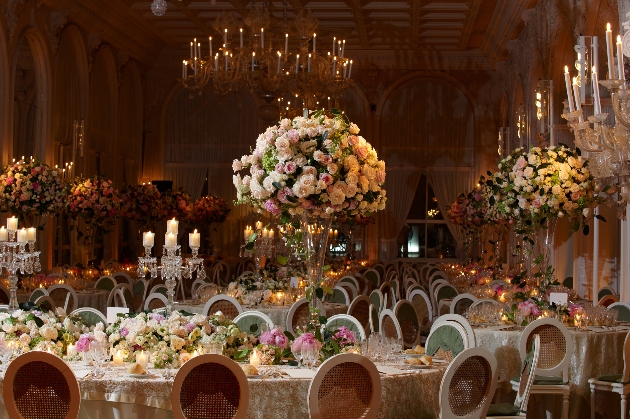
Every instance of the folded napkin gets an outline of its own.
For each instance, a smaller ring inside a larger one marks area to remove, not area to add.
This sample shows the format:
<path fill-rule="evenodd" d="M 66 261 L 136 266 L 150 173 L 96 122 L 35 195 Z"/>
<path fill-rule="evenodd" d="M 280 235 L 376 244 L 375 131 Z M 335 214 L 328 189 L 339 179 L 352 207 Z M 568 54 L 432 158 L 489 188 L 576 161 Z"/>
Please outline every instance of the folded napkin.
<path fill-rule="evenodd" d="M 73 372 L 77 379 L 81 379 L 84 378 L 92 372 L 92 369 L 88 368 L 72 368 Z"/>
<path fill-rule="evenodd" d="M 285 369 L 284 372 L 285 373 L 291 378 L 304 379 L 311 379 L 316 376 L 316 371 L 308 369 Z"/>
<path fill-rule="evenodd" d="M 385 366 L 377 365 L 377 369 L 378 371 L 387 375 L 404 375 L 412 373 L 412 372 L 399 369 L 398 368 Z"/>

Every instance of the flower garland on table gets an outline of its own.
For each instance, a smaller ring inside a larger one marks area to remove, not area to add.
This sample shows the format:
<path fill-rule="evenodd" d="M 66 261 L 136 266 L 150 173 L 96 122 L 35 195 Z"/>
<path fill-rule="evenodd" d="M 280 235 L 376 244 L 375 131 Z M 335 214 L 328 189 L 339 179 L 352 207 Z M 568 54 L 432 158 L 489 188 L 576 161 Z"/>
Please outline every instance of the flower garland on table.
<path fill-rule="evenodd" d="M 32 216 L 44 216 L 57 214 L 61 212 L 64 206 L 64 201 L 66 193 L 61 169 L 50 167 L 46 164 L 34 159 L 28 162 L 22 160 L 5 166 L 0 178 L 0 207 L 3 211 L 7 211 L 22 219 Z"/>
<path fill-rule="evenodd" d="M 149 227 L 163 217 L 162 200 L 162 196 L 157 187 L 151 184 L 144 184 L 142 185 L 129 185 L 121 192 L 121 204 L 120 213 L 121 217 L 137 222 L 141 231 L 156 230 Z"/>
<path fill-rule="evenodd" d="M 280 124 L 269 128 L 258 137 L 253 153 L 233 162 L 233 170 L 237 173 L 233 178 L 237 193 L 236 204 L 249 204 L 259 213 L 266 211 L 276 216 L 281 214 L 287 222 L 291 215 L 301 215 L 305 210 L 317 217 L 346 212 L 349 216 L 366 215 L 385 208 L 386 193 L 382 186 L 385 181 L 385 162 L 378 159 L 376 152 L 364 138 L 358 135 L 359 129 L 356 125 L 348 122 L 344 116 L 338 113 L 329 116 L 318 110 L 307 118 L 282 119 Z M 241 177 L 240 171 L 249 168 L 249 174 Z"/>
<path fill-rule="evenodd" d="M 104 332 L 104 326 L 101 322 L 95 326 L 87 327 L 78 316 L 68 316 L 62 308 L 57 308 L 56 313 L 38 308 L 30 310 L 19 310 L 9 313 L 0 313 L 0 323 L 2 330 L 3 340 L 7 342 L 16 341 L 22 350 L 27 352 L 33 350 L 50 351 L 59 356 L 68 355 L 67 350 L 69 345 L 76 343 L 81 340 L 81 336 L 89 334 L 95 339 L 101 342 L 107 342 L 107 336 Z"/>
<path fill-rule="evenodd" d="M 237 326 L 220 312 L 210 316 L 205 316 L 200 314 L 190 315 L 175 311 L 167 318 L 158 313 L 143 312 L 136 315 L 119 316 L 107 329 L 109 340 L 115 351 L 120 350 L 123 360 L 130 362 L 134 362 L 136 352 L 143 351 L 150 353 L 155 368 L 177 368 L 191 358 L 191 354 L 201 346 L 213 343 L 219 343 L 224 345 L 223 354 L 233 358 L 237 351 L 253 348 L 256 341 L 255 337 L 239 330 Z"/>
<path fill-rule="evenodd" d="M 237 300 L 240 304 L 252 306 L 256 306 L 262 304 L 274 304 L 274 292 L 285 292 L 289 290 L 289 284 L 291 276 L 296 276 L 303 277 L 300 273 L 292 271 L 285 267 L 279 268 L 273 264 L 260 270 L 262 281 L 258 281 L 254 273 L 245 274 L 229 283 L 228 288 L 228 294 Z"/>

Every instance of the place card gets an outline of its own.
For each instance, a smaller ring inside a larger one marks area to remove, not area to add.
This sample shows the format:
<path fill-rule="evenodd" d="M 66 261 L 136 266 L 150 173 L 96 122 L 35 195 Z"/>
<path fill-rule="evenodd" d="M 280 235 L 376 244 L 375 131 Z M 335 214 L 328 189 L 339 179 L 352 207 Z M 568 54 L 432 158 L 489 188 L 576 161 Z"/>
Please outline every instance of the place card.
<path fill-rule="evenodd" d="M 410 374 L 410 371 L 407 371 L 399 369 L 398 368 L 379 365 L 377 365 L 377 369 L 378 371 L 387 375 L 405 375 Z"/>
<path fill-rule="evenodd" d="M 568 304 L 568 294 L 566 293 L 561 293 L 551 292 L 549 296 L 549 303 L 551 304 L 555 303 L 557 307 L 558 306 L 567 306 Z"/>
<path fill-rule="evenodd" d="M 129 313 L 129 308 L 121 307 L 107 307 L 107 320 L 108 324 L 109 324 L 113 323 L 116 319 L 118 313 L 127 314 Z"/>
<path fill-rule="evenodd" d="M 299 278 L 297 277 L 291 277 L 290 280 L 290 287 L 293 288 L 298 288 L 299 286 Z"/>
<path fill-rule="evenodd" d="M 287 374 L 290 378 L 305 379 L 311 379 L 316 376 L 316 371 L 308 369 L 285 369 L 283 372 Z"/>

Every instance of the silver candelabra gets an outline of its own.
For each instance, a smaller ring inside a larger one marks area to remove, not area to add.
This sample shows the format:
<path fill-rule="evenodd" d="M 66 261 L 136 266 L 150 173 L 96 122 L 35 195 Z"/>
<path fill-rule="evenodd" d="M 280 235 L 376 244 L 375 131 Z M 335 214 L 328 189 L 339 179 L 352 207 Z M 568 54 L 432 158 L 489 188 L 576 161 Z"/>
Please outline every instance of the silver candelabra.
<path fill-rule="evenodd" d="M 41 270 L 41 266 L 39 257 L 41 252 L 35 250 L 35 240 L 16 241 L 18 230 L 7 230 L 7 241 L 0 242 L 0 269 L 5 268 L 9 275 L 9 289 L 10 293 L 9 310 L 18 310 L 17 287 L 18 278 L 16 275 L 18 270 L 23 274 L 32 274 Z M 24 234 L 26 237 L 26 230 Z"/>
<path fill-rule="evenodd" d="M 174 304 L 175 289 L 177 281 L 181 281 L 182 277 L 186 279 L 192 278 L 193 273 L 197 273 L 197 278 L 202 280 L 206 278 L 206 274 L 203 261 L 205 260 L 198 257 L 199 247 L 191 247 L 192 253 L 192 257 L 183 259 L 181 255 L 181 245 L 174 246 L 164 246 L 164 252 L 159 266 L 157 262 L 157 258 L 152 256 L 152 246 L 145 246 L 145 256 L 138 258 L 138 277 L 144 277 L 147 272 L 151 274 L 151 278 L 155 278 L 159 275 L 164 279 L 167 290 L 167 298 L 168 300 L 166 309 L 169 316 L 174 310 Z"/>

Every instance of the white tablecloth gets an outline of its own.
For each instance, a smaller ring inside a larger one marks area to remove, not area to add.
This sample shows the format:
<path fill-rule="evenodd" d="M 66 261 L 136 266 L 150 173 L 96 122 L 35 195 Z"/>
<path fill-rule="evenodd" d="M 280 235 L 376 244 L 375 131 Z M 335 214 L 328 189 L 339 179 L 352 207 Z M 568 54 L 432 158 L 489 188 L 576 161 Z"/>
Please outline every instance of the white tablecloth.
<path fill-rule="evenodd" d="M 570 365 L 569 376 L 571 384 L 570 413 L 571 419 L 584 418 L 590 418 L 590 391 L 587 379 L 606 374 L 620 374 L 623 369 L 622 349 L 627 331 L 598 333 L 570 328 L 574 349 Z M 488 348 L 496 355 L 498 363 L 499 378 L 508 380 L 512 377 L 518 376 L 521 364 L 518 348 L 522 331 L 496 331 L 474 328 L 477 346 Z M 545 417 L 543 409 L 555 406 L 554 413 L 556 418 L 560 418 L 562 401 L 560 396 L 553 398 L 536 396 L 531 399 L 528 409 L 528 417 Z M 596 400 L 596 409 L 601 418 L 619 417 L 620 413 L 619 396 L 597 391 Z M 513 402 L 515 393 L 505 387 L 503 402 Z"/>
<path fill-rule="evenodd" d="M 82 398 L 79 419 L 172 419 L 170 398 L 173 379 L 165 379 L 160 376 L 149 379 L 135 379 L 127 376 L 124 368 L 118 367 L 99 380 L 89 376 L 79 380 Z M 417 418 L 437 418 L 439 410 L 438 396 L 440 383 L 445 370 L 443 367 L 424 370 L 415 370 L 406 375 L 381 375 L 382 391 L 382 403 L 377 417 L 394 419 Z M 249 379 L 250 397 L 247 419 L 308 419 L 307 395 L 310 379 L 287 378 Z M 0 405 L 0 419 L 8 418 L 4 404 Z"/>
<path fill-rule="evenodd" d="M 274 324 L 274 325 L 282 327 L 286 329 L 286 321 L 290 306 L 261 306 L 257 307 L 243 307 L 243 311 L 258 311 L 263 313 L 270 317 Z M 347 313 L 348 306 L 343 304 L 329 303 L 324 303 L 326 317 L 330 317 L 337 314 L 343 314 Z M 175 310 L 185 311 L 192 313 L 201 313 L 204 307 L 204 304 L 192 304 L 189 302 L 175 302 Z"/>

